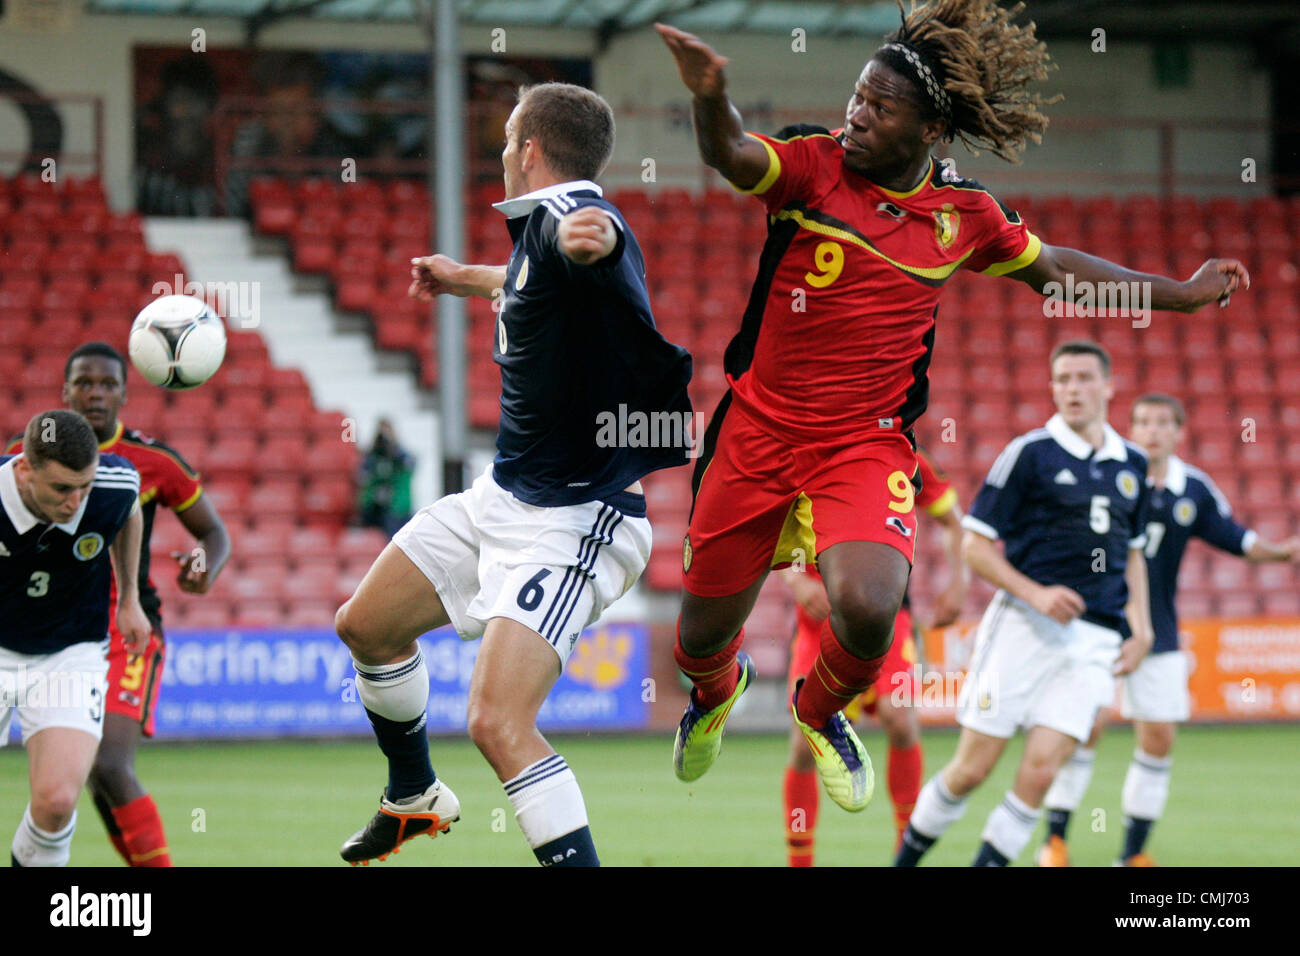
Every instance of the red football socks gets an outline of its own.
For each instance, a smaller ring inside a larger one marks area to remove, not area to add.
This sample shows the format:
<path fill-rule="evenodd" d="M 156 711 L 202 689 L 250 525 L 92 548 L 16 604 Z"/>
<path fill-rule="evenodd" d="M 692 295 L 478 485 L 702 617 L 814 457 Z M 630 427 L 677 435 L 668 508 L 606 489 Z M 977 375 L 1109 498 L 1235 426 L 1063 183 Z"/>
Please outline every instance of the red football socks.
<path fill-rule="evenodd" d="M 674 656 L 678 666 L 694 684 L 696 705 L 707 712 L 721 705 L 734 693 L 740 675 L 735 660 L 743 642 L 744 632 L 743 627 L 723 649 L 710 656 L 698 658 L 689 656 L 681 646 L 679 619 L 677 641 L 674 648 Z"/>
<path fill-rule="evenodd" d="M 849 653 L 833 633 L 828 619 L 822 623 L 820 634 L 820 652 L 813 667 L 799 692 L 797 707 L 799 719 L 810 727 L 817 729 L 824 727 L 834 713 L 841 710 L 855 697 L 876 681 L 886 656 L 864 661 Z"/>
<path fill-rule="evenodd" d="M 113 810 L 113 816 L 121 832 L 121 837 L 129 854 L 128 859 L 132 867 L 171 867 L 171 863 L 161 820 L 152 797 L 147 794 Z"/>
<path fill-rule="evenodd" d="M 818 812 L 820 784 L 815 770 L 801 771 L 786 767 L 783 790 L 784 794 L 786 837 L 789 865 L 793 867 L 813 867 L 813 852 L 814 834 Z"/>
<path fill-rule="evenodd" d="M 920 742 L 908 748 L 902 749 L 891 747 L 888 753 L 888 786 L 895 816 L 896 827 L 900 836 L 906 828 L 921 789 L 923 772 L 923 758 Z"/>

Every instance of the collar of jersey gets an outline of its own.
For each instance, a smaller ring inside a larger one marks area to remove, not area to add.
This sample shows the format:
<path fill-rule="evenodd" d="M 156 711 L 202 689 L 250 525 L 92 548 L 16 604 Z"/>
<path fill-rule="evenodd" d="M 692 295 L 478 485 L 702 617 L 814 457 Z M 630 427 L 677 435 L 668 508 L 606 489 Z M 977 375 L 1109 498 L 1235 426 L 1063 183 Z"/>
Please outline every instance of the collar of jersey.
<path fill-rule="evenodd" d="M 1111 460 L 1123 462 L 1127 457 L 1127 451 L 1122 438 L 1109 424 L 1103 423 L 1104 441 L 1101 450 L 1095 449 L 1084 439 L 1068 426 L 1059 412 L 1048 420 L 1045 427 L 1053 439 L 1074 457 L 1085 460 L 1092 458 L 1097 461 Z"/>
<path fill-rule="evenodd" d="M 0 502 L 19 536 L 25 534 L 37 525 L 44 523 L 27 509 L 19 493 L 14 472 L 14 463 L 17 459 L 13 458 L 0 466 Z M 83 496 L 79 509 L 69 521 L 53 525 L 72 535 L 76 530 L 88 504 L 89 494 Z"/>
<path fill-rule="evenodd" d="M 100 451 L 106 451 L 113 447 L 123 435 L 124 431 L 124 424 L 119 418 L 115 426 L 115 430 L 112 436 L 107 440 L 99 443 L 99 447 Z"/>
<path fill-rule="evenodd" d="M 1188 476 L 1185 464 L 1181 459 L 1171 453 L 1167 460 L 1166 473 L 1164 485 L 1165 489 L 1175 496 L 1182 496 L 1186 490 Z"/>
<path fill-rule="evenodd" d="M 516 218 L 528 215 L 546 199 L 572 192 L 594 191 L 597 196 L 604 196 L 601 187 L 591 181 L 583 180 L 550 185 L 524 195 L 493 204 L 493 208 L 501 212 L 508 218 Z"/>

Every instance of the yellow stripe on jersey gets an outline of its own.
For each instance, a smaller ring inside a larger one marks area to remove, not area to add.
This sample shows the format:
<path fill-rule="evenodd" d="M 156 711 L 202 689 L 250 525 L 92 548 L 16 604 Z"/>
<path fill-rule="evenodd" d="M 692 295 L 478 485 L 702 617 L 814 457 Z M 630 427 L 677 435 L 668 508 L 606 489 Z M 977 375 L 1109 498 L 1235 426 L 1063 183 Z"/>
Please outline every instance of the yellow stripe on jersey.
<path fill-rule="evenodd" d="M 749 188 L 743 188 L 731 183 L 732 187 L 743 194 L 759 196 L 768 191 L 780 176 L 782 168 L 780 160 L 776 152 L 769 143 L 752 133 L 745 134 L 764 146 L 769 158 L 769 166 L 767 171 L 757 184 Z"/>
<path fill-rule="evenodd" d="M 958 259 L 942 266 L 932 267 L 914 266 L 899 262 L 891 258 L 854 233 L 810 219 L 797 209 L 783 209 L 775 215 L 776 219 L 794 219 L 802 228 L 852 244 L 874 255 L 900 270 L 922 278 L 934 280 L 947 280 L 974 251 L 974 246 Z"/>
<path fill-rule="evenodd" d="M 173 508 L 174 513 L 179 513 L 184 511 L 194 505 L 201 496 L 203 492 L 202 487 L 198 487 L 190 498 Z"/>
<path fill-rule="evenodd" d="M 140 495 L 139 499 L 142 503 L 146 504 L 156 497 L 159 489 L 156 486 L 149 489 Z"/>
<path fill-rule="evenodd" d="M 996 263 L 983 270 L 982 274 L 990 276 L 1002 276 L 1022 269 L 1033 263 L 1040 254 L 1042 245 L 1041 240 L 1030 231 L 1025 249 L 1015 258 L 1006 262 Z"/>
<path fill-rule="evenodd" d="M 940 518 L 950 512 L 957 502 L 957 494 L 955 488 L 949 487 L 937 500 L 926 506 L 926 511 L 931 517 Z"/>

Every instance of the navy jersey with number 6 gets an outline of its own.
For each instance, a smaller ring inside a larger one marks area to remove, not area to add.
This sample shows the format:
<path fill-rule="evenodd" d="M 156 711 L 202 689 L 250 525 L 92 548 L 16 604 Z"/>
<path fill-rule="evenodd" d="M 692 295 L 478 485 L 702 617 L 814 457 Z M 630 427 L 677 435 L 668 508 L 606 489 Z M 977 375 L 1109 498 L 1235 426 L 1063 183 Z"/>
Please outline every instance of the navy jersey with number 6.
<path fill-rule="evenodd" d="M 126 458 L 102 453 L 91 490 L 83 499 L 79 511 L 67 522 L 52 524 L 39 520 L 22 502 L 14 472 L 15 455 L 0 458 L 0 647 L 23 654 L 49 654 L 78 643 L 107 640 L 109 623 L 110 545 L 135 508 L 139 490 L 139 474 Z"/>
<path fill-rule="evenodd" d="M 1075 590 L 1085 601 L 1084 620 L 1131 635 L 1123 610 L 1127 600 L 1126 570 L 1129 549 L 1143 547 L 1147 495 L 1145 454 L 1106 425 L 1103 447 L 1096 450 L 1056 415 L 1040 428 L 1014 439 L 996 459 L 962 526 L 993 540 L 1003 539 L 1006 559 L 1018 571 L 1043 586 L 1061 585 Z"/>
<path fill-rule="evenodd" d="M 1152 653 L 1175 651 L 1178 647 L 1175 600 L 1179 568 L 1189 539 L 1198 537 L 1217 548 L 1240 557 L 1249 550 L 1256 535 L 1233 520 L 1230 504 L 1206 474 L 1171 455 L 1168 461 L 1164 489 L 1151 487 L 1147 521 L 1145 554 L 1148 562 L 1152 616 L 1155 638 Z"/>
<path fill-rule="evenodd" d="M 686 389 L 692 373 L 690 353 L 664 339 L 655 326 L 645 282 L 645 265 L 635 237 L 614 206 L 601 198 L 600 187 L 585 181 L 555 185 L 495 205 L 507 216 L 513 248 L 500 301 L 493 355 L 502 372 L 501 410 L 494 475 L 498 484 L 526 503 L 541 506 L 570 505 L 609 498 L 653 470 L 685 463 L 690 456 L 689 442 L 681 439 L 692 412 Z M 563 215 L 593 205 L 608 213 L 616 226 L 617 242 L 611 254 L 590 267 L 573 263 L 560 250 L 556 234 Z M 609 419 L 669 423 L 667 443 L 662 430 L 622 431 L 643 440 L 603 441 L 600 423 Z"/>

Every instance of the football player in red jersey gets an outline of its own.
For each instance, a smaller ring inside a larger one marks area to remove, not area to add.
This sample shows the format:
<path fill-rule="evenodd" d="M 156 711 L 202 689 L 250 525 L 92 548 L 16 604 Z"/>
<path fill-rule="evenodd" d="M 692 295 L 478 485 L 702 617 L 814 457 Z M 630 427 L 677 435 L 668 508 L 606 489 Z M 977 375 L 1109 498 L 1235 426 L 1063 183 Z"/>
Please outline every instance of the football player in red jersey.
<path fill-rule="evenodd" d="M 140 498 L 144 519 L 140 556 L 139 585 L 141 604 L 153 628 L 148 646 L 140 655 L 130 656 L 115 623 L 110 628 L 109 672 L 103 735 L 89 780 L 92 797 L 115 847 L 129 866 L 171 866 L 161 818 L 154 802 L 135 775 L 135 751 L 141 735 L 154 736 L 154 712 L 163 669 L 164 645 L 159 598 L 150 576 L 149 542 L 155 513 L 160 504 L 172 509 L 198 545 L 179 559 L 179 586 L 189 594 L 207 593 L 230 556 L 231 541 L 214 505 L 203 493 L 197 475 L 174 450 L 120 423 L 117 415 L 126 398 L 127 361 L 110 345 L 93 341 L 73 350 L 66 363 L 63 398 L 67 406 L 87 419 L 100 443 L 100 450 L 127 458 L 140 474 Z M 13 441 L 5 453 L 21 451 L 21 441 Z"/>
<path fill-rule="evenodd" d="M 684 590 L 675 660 L 695 685 L 674 746 L 677 777 L 694 781 L 717 759 L 726 715 L 753 678 L 752 662 L 741 651 L 743 627 L 769 569 L 787 565 L 796 546 L 813 555 L 827 587 L 830 609 L 810 677 L 795 689 L 793 708 L 829 795 L 845 809 L 862 810 L 869 800 L 870 760 L 840 710 L 877 679 L 909 575 L 915 533 L 912 424 L 925 408 L 939 290 L 958 268 L 1016 279 L 1045 295 L 1110 281 L 1148 283 L 1147 308 L 1192 312 L 1249 284 L 1247 270 L 1234 259 L 1209 259 L 1186 281 L 1135 272 L 1094 256 L 1042 242 L 978 183 L 962 179 L 930 156 L 938 142 L 958 138 L 1010 161 L 1047 127 L 1042 98 L 1027 87 L 1047 75 L 1049 60 L 1031 25 L 1021 27 L 992 0 L 938 0 L 906 13 L 902 27 L 872 56 L 849 92 L 844 128 L 833 132 L 809 127 L 786 139 L 747 133 L 726 94 L 725 59 L 692 34 L 657 25 L 693 98 L 693 119 L 702 158 L 736 188 L 761 198 L 769 217 L 769 235 L 741 331 L 726 350 L 729 390 L 711 424 L 696 472 L 696 494 L 684 552 Z"/>
<path fill-rule="evenodd" d="M 887 780 L 899 840 L 906 827 L 922 785 L 923 761 L 916 705 L 919 690 L 915 672 L 917 657 L 910 603 L 906 597 L 895 621 L 895 636 L 877 681 L 844 710 L 852 720 L 856 709 L 878 717 L 889 741 Z M 943 627 L 955 621 L 965 602 L 970 576 L 961 554 L 961 513 L 955 488 L 919 448 L 917 457 L 922 483 L 915 502 L 943 527 L 944 548 L 950 573 L 948 585 L 937 597 L 930 626 Z M 813 758 L 800 730 L 792 727 L 791 748 L 783 783 L 787 853 L 790 866 L 812 866 L 814 836 L 819 806 L 818 786 Z M 809 672 L 819 651 L 819 632 L 830 610 L 825 587 L 814 567 L 782 571 L 792 588 L 796 603 L 797 629 L 790 656 L 789 693 Z"/>

